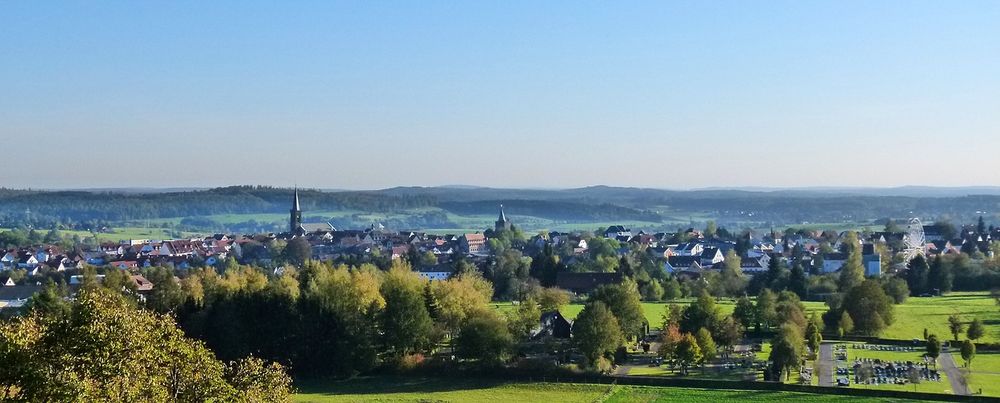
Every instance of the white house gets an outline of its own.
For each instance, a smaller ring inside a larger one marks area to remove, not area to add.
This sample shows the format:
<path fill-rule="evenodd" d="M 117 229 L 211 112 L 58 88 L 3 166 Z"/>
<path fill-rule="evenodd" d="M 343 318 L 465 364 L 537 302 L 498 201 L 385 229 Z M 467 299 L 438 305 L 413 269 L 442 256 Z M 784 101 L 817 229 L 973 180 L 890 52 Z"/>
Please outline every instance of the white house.
<path fill-rule="evenodd" d="M 449 266 L 444 265 L 436 265 L 422 269 L 417 272 L 419 276 L 426 279 L 430 281 L 441 281 L 446 280 L 450 277 L 452 273 Z"/>

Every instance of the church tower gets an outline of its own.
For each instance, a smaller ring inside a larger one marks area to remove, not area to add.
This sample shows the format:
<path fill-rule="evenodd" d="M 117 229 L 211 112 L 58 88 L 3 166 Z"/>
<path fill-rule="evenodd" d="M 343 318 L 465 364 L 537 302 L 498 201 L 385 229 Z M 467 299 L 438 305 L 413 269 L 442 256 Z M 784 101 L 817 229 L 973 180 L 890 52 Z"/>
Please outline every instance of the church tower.
<path fill-rule="evenodd" d="M 510 220 L 506 218 L 503 208 L 503 206 L 501 203 L 500 208 L 498 220 L 495 223 L 495 231 L 498 232 L 505 230 L 511 230 L 511 224 Z"/>
<path fill-rule="evenodd" d="M 300 207 L 299 196 L 298 192 L 296 187 L 294 194 L 293 206 L 290 210 L 290 218 L 289 225 L 290 223 L 289 233 L 295 233 L 301 227 L 302 215 Z"/>

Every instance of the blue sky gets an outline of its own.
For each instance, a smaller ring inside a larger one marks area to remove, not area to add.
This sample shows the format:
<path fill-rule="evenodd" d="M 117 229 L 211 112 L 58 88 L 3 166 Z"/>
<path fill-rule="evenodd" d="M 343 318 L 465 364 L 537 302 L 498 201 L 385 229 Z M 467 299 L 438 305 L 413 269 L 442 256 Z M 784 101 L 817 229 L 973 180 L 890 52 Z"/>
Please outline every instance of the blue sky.
<path fill-rule="evenodd" d="M 447 2 L 52 2 L 0 1 L 0 185 L 19 187 L 192 186 L 262 184 L 341 188 L 377 188 L 401 185 L 467 184 L 504 187 L 571 187 L 598 184 L 672 188 L 720 186 L 797 186 L 1000 185 L 1000 16 L 1000 2 L 845 1 L 537 2 L 499 1 Z"/>

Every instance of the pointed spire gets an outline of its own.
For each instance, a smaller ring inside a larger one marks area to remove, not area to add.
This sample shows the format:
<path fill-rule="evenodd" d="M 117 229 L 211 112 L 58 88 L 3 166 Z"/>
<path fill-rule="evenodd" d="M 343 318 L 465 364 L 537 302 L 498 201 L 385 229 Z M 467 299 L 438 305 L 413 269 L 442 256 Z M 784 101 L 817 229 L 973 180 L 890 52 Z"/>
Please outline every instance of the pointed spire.
<path fill-rule="evenodd" d="M 301 211 L 300 207 L 299 194 L 296 185 L 294 192 L 294 197 L 293 210 L 296 211 Z"/>
<path fill-rule="evenodd" d="M 503 204 L 500 204 L 500 212 L 498 221 L 501 222 L 507 222 L 507 219 L 504 212 L 503 208 Z"/>

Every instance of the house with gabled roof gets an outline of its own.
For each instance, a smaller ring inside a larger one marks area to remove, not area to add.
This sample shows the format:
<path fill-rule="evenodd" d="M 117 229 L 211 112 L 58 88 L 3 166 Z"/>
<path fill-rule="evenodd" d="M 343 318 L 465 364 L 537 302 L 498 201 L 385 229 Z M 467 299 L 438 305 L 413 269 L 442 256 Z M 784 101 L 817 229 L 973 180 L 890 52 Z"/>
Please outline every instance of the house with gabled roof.
<path fill-rule="evenodd" d="M 486 236 L 480 233 L 463 234 L 459 241 L 462 249 L 467 253 L 472 254 L 482 254 L 486 252 Z"/>
<path fill-rule="evenodd" d="M 674 273 L 682 271 L 692 271 L 699 272 L 703 270 L 703 266 L 701 264 L 701 255 L 696 256 L 670 256 L 664 265 L 664 269 L 669 273 Z"/>

